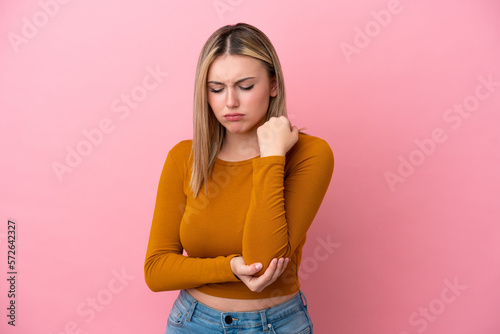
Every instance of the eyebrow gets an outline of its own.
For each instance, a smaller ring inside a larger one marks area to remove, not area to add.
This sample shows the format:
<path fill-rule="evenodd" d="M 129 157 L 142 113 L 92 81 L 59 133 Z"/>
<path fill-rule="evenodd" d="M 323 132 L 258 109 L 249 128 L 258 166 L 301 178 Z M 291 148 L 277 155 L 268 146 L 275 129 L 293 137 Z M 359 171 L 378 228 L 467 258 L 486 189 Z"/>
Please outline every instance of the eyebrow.
<path fill-rule="evenodd" d="M 239 79 L 239 80 L 234 83 L 237 84 L 250 79 L 255 79 L 255 77 L 247 77 L 245 78 Z M 209 83 L 214 84 L 224 85 L 224 83 L 216 81 L 209 81 L 206 83 L 211 84 Z"/>

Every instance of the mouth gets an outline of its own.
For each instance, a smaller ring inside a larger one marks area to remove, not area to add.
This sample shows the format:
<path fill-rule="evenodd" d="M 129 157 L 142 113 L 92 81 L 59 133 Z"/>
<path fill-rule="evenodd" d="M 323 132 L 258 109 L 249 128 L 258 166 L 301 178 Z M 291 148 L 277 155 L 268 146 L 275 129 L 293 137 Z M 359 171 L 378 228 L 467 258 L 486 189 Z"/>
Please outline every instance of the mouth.
<path fill-rule="evenodd" d="M 237 113 L 232 113 L 224 115 L 224 118 L 228 121 L 236 121 L 241 120 L 244 116 L 243 114 Z"/>

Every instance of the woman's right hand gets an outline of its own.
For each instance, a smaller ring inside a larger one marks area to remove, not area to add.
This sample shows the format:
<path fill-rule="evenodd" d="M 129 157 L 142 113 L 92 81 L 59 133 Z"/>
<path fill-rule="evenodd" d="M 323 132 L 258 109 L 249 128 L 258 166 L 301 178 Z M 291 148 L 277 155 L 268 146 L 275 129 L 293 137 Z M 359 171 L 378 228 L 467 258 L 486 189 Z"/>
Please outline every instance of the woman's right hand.
<path fill-rule="evenodd" d="M 262 263 L 255 263 L 247 266 L 242 256 L 232 258 L 230 262 L 231 269 L 236 276 L 253 292 L 261 292 L 266 287 L 273 283 L 284 271 L 290 260 L 289 258 L 274 258 L 264 273 L 260 276 L 253 276 L 262 269 Z"/>

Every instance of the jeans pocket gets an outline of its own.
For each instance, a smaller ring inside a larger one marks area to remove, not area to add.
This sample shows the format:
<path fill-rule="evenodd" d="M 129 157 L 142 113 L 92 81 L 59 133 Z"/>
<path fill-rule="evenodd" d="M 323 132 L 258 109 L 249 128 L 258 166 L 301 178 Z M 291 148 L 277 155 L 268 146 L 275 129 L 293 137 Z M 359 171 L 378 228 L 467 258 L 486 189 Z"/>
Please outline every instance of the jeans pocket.
<path fill-rule="evenodd" d="M 185 318 L 186 312 L 181 310 L 178 306 L 176 301 L 173 305 L 169 315 L 168 318 L 168 324 L 175 327 L 179 327 L 183 326 Z"/>
<path fill-rule="evenodd" d="M 271 327 L 272 329 L 271 334 L 308 334 L 313 333 L 312 327 L 312 323 L 308 314 L 307 310 L 303 307 L 302 309 L 288 316 L 273 322 Z"/>
<path fill-rule="evenodd" d="M 291 332 L 292 329 L 287 329 L 276 332 L 274 328 L 274 327 L 271 326 L 269 329 L 270 329 L 269 333 L 272 334 L 282 334 L 280 333 L 287 334 L 311 334 L 313 333 L 311 327 L 307 326 L 308 327 L 304 328 L 297 332 Z"/>

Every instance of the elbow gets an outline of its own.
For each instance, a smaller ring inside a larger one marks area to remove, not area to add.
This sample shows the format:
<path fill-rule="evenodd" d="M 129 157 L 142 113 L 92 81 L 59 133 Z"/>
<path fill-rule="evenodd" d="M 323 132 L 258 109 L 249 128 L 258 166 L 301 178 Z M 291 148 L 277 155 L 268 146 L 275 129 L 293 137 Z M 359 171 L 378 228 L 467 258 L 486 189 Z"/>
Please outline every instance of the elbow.
<path fill-rule="evenodd" d="M 145 282 L 149 289 L 153 292 L 158 292 L 178 290 L 182 289 L 171 273 L 167 273 L 161 269 L 161 263 L 154 259 L 150 259 L 146 261 L 144 268 L 144 276 Z"/>
<path fill-rule="evenodd" d="M 250 265 L 256 263 L 261 263 L 263 266 L 263 268 L 256 276 L 263 274 L 270 264 L 273 259 L 285 258 L 289 258 L 292 256 L 291 252 L 291 248 L 289 244 L 272 250 L 263 251 L 262 249 L 250 250 L 252 249 L 247 249 L 247 251 L 243 251 L 242 255 L 246 265 Z"/>
<path fill-rule="evenodd" d="M 144 269 L 144 276 L 145 282 L 149 289 L 153 292 L 159 292 L 160 290 L 156 284 L 154 279 L 152 277 L 150 270 L 148 270 L 148 266 L 146 265 Z"/>
<path fill-rule="evenodd" d="M 151 291 L 154 292 L 158 292 L 162 291 L 157 285 L 154 281 L 150 276 L 150 275 L 145 274 L 145 280 L 146 284 Z"/>
<path fill-rule="evenodd" d="M 156 292 L 165 291 L 165 290 L 159 283 L 159 281 L 155 274 L 155 263 L 156 262 L 151 259 L 147 260 L 146 261 L 144 267 L 144 276 L 145 282 L 148 287 L 152 292 Z"/>

